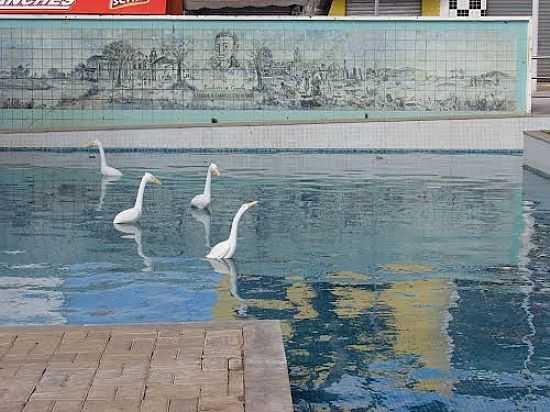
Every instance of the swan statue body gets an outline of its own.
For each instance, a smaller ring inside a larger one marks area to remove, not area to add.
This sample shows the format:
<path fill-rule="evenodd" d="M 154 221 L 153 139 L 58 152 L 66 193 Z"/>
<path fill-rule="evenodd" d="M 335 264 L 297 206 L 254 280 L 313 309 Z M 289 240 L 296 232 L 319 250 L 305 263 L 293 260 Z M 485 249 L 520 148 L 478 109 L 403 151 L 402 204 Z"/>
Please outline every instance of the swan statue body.
<path fill-rule="evenodd" d="M 237 246 L 238 227 L 240 220 L 243 215 L 247 210 L 256 206 L 258 202 L 254 201 L 253 202 L 245 203 L 242 205 L 234 217 L 232 223 L 231 228 L 230 235 L 228 239 L 219 243 L 214 246 L 206 257 L 210 259 L 228 259 L 232 258 L 235 253 Z"/>
<path fill-rule="evenodd" d="M 114 177 L 119 177 L 123 174 L 117 169 L 107 165 L 104 151 L 102 143 L 97 139 L 87 145 L 86 147 L 98 147 L 100 155 L 101 163 L 100 169 L 103 176 Z"/>
<path fill-rule="evenodd" d="M 142 214 L 142 210 L 144 190 L 147 183 L 150 183 L 159 185 L 162 183 L 156 177 L 149 173 L 145 173 L 140 183 L 134 207 L 123 211 L 117 214 L 112 222 L 116 224 L 127 223 L 135 223 L 140 218 Z"/>
<path fill-rule="evenodd" d="M 211 185 L 212 173 L 215 176 L 221 176 L 218 167 L 213 163 L 209 165 L 207 173 L 205 185 L 203 193 L 195 196 L 191 201 L 191 206 L 199 209 L 203 209 L 208 208 L 211 200 Z"/>

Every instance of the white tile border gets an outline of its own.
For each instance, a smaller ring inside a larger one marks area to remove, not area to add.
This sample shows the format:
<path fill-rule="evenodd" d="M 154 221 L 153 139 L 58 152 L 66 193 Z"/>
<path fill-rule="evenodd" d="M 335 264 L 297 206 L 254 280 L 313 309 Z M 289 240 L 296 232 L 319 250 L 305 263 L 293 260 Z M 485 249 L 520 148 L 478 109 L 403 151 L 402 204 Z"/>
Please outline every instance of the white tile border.
<path fill-rule="evenodd" d="M 132 149 L 225 149 L 265 149 L 282 150 L 286 149 L 307 150 L 312 149 L 331 150 L 387 150 L 494 151 L 523 151 L 523 130 L 550 129 L 550 116 L 511 118 L 454 120 L 383 122 L 275 125 L 246 125 L 226 127 L 189 127 L 179 128 L 44 132 L 0 134 L 0 148 L 78 148 L 95 139 L 100 139 L 107 148 Z"/>

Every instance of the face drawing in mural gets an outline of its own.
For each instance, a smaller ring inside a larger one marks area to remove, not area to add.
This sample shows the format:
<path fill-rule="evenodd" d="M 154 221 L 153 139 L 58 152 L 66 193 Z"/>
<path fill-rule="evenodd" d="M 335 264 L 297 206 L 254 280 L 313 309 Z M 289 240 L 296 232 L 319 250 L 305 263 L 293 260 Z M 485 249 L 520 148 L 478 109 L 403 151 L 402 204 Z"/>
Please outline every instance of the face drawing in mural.
<path fill-rule="evenodd" d="M 226 32 L 219 32 L 215 38 L 215 56 L 213 62 L 213 67 L 222 70 L 239 67 L 235 54 L 238 47 L 238 41 L 237 37 L 234 33 Z"/>
<path fill-rule="evenodd" d="M 479 50 L 469 51 L 469 59 L 448 50 L 452 41 L 460 42 L 455 33 L 417 32 L 414 43 L 397 40 L 410 37 L 409 32 L 397 33 L 395 29 L 384 32 L 367 29 L 351 33 L 338 30 L 315 30 L 299 27 L 294 30 L 248 31 L 228 30 L 183 30 L 171 25 L 162 32 L 151 31 L 147 38 L 129 32 L 123 40 L 107 37 L 93 40 L 79 38 L 82 58 L 70 67 L 61 59 L 32 59 L 33 49 L 42 49 L 42 43 L 33 44 L 40 36 L 26 34 L 25 44 L 9 39 L 2 48 L 20 50 L 9 59 L 0 59 L 0 108 L 42 110 L 52 113 L 56 110 L 308 110 L 376 112 L 441 112 L 445 111 L 512 112 L 517 109 L 517 57 L 515 33 L 478 32 L 489 46 Z M 59 51 L 43 49 L 44 55 Z M 395 39 L 386 44 L 387 37 Z"/>

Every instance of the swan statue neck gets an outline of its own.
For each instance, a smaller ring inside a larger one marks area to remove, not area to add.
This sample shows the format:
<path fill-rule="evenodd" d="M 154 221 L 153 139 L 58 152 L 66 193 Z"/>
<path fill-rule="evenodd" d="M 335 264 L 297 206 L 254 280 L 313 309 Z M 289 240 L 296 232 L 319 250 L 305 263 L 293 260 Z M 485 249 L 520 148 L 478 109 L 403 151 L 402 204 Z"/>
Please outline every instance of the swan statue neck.
<path fill-rule="evenodd" d="M 144 192 L 145 187 L 147 182 L 146 180 L 146 176 L 144 176 L 141 181 L 139 187 L 136 199 L 134 208 L 141 210 L 142 209 Z"/>
<path fill-rule="evenodd" d="M 101 163 L 101 167 L 106 167 L 107 165 L 107 164 L 103 147 L 101 143 L 98 143 L 97 145 L 99 150 Z"/>
<path fill-rule="evenodd" d="M 245 212 L 246 212 L 247 208 L 241 208 L 234 217 L 233 222 L 232 220 L 231 230 L 230 232 L 229 241 L 232 247 L 236 245 L 238 233 L 238 226 L 240 222 L 241 218 Z"/>
<path fill-rule="evenodd" d="M 204 191 L 204 195 L 206 195 L 209 199 L 211 195 L 211 188 L 212 172 L 210 168 L 208 168 L 205 184 Z"/>

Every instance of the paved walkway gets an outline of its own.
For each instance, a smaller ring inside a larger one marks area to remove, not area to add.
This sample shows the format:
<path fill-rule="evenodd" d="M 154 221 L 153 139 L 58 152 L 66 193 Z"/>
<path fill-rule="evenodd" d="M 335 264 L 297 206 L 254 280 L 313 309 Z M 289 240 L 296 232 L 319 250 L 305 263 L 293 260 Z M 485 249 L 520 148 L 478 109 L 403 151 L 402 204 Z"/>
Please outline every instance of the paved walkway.
<path fill-rule="evenodd" d="M 0 327 L 0 411 L 49 412 L 70 412 L 74 411 L 99 412 L 121 411 L 174 412 L 220 411 L 235 412 L 290 412 L 292 408 L 286 362 L 279 324 L 275 321 L 236 321 L 161 325 L 83 326 Z"/>

